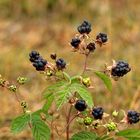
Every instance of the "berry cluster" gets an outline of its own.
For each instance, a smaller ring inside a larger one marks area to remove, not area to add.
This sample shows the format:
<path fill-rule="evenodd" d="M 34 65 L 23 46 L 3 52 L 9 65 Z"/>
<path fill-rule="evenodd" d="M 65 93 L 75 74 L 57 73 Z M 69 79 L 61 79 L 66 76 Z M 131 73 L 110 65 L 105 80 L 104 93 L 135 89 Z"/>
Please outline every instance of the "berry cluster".
<path fill-rule="evenodd" d="M 78 38 L 73 38 L 71 42 L 72 48 L 73 46 L 76 50 L 77 49 L 79 45 L 81 42 L 82 41 Z"/>
<path fill-rule="evenodd" d="M 76 104 L 75 102 L 75 107 L 79 112 L 80 110 L 80 112 L 85 110 L 87 107 L 87 105 L 85 101 L 83 100 L 77 100 Z"/>
<path fill-rule="evenodd" d="M 132 124 L 136 123 L 140 121 L 140 113 L 139 113 L 135 111 L 131 110 L 132 111 L 128 111 L 127 115 L 127 119 L 128 123 Z"/>
<path fill-rule="evenodd" d="M 95 107 L 97 108 L 93 108 L 92 113 L 93 117 L 96 119 L 102 119 L 104 111 L 102 107 Z"/>
<path fill-rule="evenodd" d="M 30 60 L 35 68 L 36 68 L 37 71 L 44 71 L 45 69 L 45 67 L 47 63 L 47 61 L 41 57 L 39 53 L 36 51 L 31 51 L 29 55 L 30 59 Z"/>
<path fill-rule="evenodd" d="M 89 34 L 91 31 L 91 24 L 87 21 L 83 21 L 83 23 L 82 24 L 78 26 L 77 30 L 78 30 L 80 34 L 85 34 L 83 33 Z"/>
<path fill-rule="evenodd" d="M 58 70 L 63 70 L 66 66 L 66 61 L 65 63 L 64 59 L 60 58 L 56 60 L 56 66 Z"/>
<path fill-rule="evenodd" d="M 99 33 L 96 37 L 97 42 L 102 43 L 106 43 L 108 39 L 107 36 L 107 34 L 103 33 Z"/>
<path fill-rule="evenodd" d="M 83 21 L 82 24 L 77 27 L 77 29 L 80 34 L 75 34 L 77 35 L 73 38 L 72 39 L 70 43 L 72 47 L 75 50 L 73 51 L 78 51 L 82 54 L 85 54 L 86 55 L 90 53 L 90 52 L 94 52 L 94 51 L 96 48 L 96 44 L 100 45 L 100 46 L 106 42 L 108 41 L 107 34 L 103 33 L 99 33 L 96 37 L 96 39 L 91 39 L 88 34 L 90 33 L 92 29 L 91 28 L 91 24 L 87 21 Z"/>
<path fill-rule="evenodd" d="M 112 67 L 111 74 L 113 76 L 121 77 L 128 73 L 131 69 L 128 63 L 123 61 L 118 61 L 114 67 Z"/>

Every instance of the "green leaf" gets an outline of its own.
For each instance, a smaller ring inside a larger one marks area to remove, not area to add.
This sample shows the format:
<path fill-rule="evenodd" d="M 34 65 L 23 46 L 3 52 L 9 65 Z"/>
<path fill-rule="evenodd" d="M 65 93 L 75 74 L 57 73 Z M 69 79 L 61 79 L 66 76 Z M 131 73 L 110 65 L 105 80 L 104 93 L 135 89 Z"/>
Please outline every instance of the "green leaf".
<path fill-rule="evenodd" d="M 46 98 L 46 102 L 42 108 L 42 110 L 45 114 L 49 112 L 48 111 L 51 106 L 54 99 L 54 94 L 50 93 L 47 99 Z"/>
<path fill-rule="evenodd" d="M 74 83 L 80 83 L 80 79 L 83 78 L 79 75 L 77 75 L 72 77 L 71 76 L 71 81 L 72 85 Z"/>
<path fill-rule="evenodd" d="M 89 92 L 85 87 L 80 84 L 76 83 L 75 83 L 73 84 L 72 84 L 70 88 L 73 92 L 77 92 L 80 96 L 80 97 L 86 101 L 87 105 L 91 108 L 93 107 L 93 102 L 92 97 Z"/>
<path fill-rule="evenodd" d="M 97 138 L 97 137 L 96 133 L 83 131 L 75 134 L 74 134 L 70 140 L 96 140 Z"/>
<path fill-rule="evenodd" d="M 109 90 L 111 91 L 112 89 L 112 83 L 109 77 L 105 74 L 101 72 L 98 71 L 94 73 L 104 82 L 104 83 L 108 89 Z"/>
<path fill-rule="evenodd" d="M 50 140 L 50 130 L 48 126 L 41 120 L 39 116 L 35 115 L 32 115 L 31 123 L 32 125 L 32 130 L 33 136 L 35 140 Z"/>
<path fill-rule="evenodd" d="M 129 140 L 140 140 L 140 130 L 132 129 L 126 129 L 128 130 L 124 130 L 117 133 L 116 135 L 119 136 L 126 138 Z"/>
<path fill-rule="evenodd" d="M 70 93 L 69 92 L 66 88 L 65 90 L 59 91 L 56 93 L 58 97 L 57 97 L 56 101 L 57 109 L 58 111 L 62 105 L 67 101 Z"/>
<path fill-rule="evenodd" d="M 11 127 L 11 131 L 14 133 L 18 133 L 22 131 L 28 124 L 28 123 L 30 120 L 30 115 L 28 114 L 24 114 L 26 115 L 22 115 L 16 118 L 12 121 Z"/>
<path fill-rule="evenodd" d="M 48 95 L 49 97 L 51 92 L 52 94 L 56 92 L 64 87 L 66 83 L 65 81 L 60 81 L 52 85 L 47 87 L 43 92 L 44 98 L 48 98 Z"/>

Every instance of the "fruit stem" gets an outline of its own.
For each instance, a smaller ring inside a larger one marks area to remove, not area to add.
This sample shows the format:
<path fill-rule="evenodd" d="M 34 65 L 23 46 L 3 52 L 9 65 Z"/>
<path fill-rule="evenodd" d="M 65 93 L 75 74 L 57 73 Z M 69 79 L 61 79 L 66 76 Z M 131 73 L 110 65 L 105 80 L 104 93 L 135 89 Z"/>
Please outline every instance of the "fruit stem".
<path fill-rule="evenodd" d="M 70 123 L 70 118 L 72 109 L 72 105 L 71 104 L 67 117 L 67 118 L 66 122 L 67 120 L 66 124 L 67 122 L 66 133 L 66 140 L 69 140 L 69 135 Z"/>
<path fill-rule="evenodd" d="M 83 69 L 82 76 L 84 74 L 87 68 L 87 62 L 89 54 L 88 52 L 86 55 L 85 53 L 85 60 Z"/>

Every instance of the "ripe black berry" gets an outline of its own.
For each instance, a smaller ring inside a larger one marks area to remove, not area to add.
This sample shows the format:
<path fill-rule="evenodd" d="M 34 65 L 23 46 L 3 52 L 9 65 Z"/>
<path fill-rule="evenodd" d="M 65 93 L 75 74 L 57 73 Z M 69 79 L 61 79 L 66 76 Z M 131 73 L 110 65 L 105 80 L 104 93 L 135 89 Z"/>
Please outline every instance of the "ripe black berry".
<path fill-rule="evenodd" d="M 107 42 L 108 38 L 107 39 L 107 34 L 103 33 L 99 33 L 96 37 L 96 40 L 101 43 L 103 43 Z"/>
<path fill-rule="evenodd" d="M 102 107 L 95 107 L 97 108 L 93 108 L 92 113 L 93 117 L 96 119 L 102 119 L 102 118 L 104 111 Z"/>
<path fill-rule="evenodd" d="M 87 105 L 85 101 L 83 100 L 77 100 L 76 104 L 75 102 L 75 107 L 79 112 L 80 110 L 80 112 L 85 110 L 87 107 Z"/>
<path fill-rule="evenodd" d="M 78 29 L 79 33 L 83 34 L 84 33 L 89 34 L 91 31 L 91 24 L 87 21 L 83 21 L 83 22 L 79 27 L 78 25 L 77 31 Z"/>
<path fill-rule="evenodd" d="M 44 71 L 45 70 L 45 66 L 47 63 L 47 61 L 41 57 L 39 53 L 35 51 L 31 51 L 30 55 L 29 53 L 30 59 L 30 60 L 35 68 L 36 68 L 37 71 Z"/>
<path fill-rule="evenodd" d="M 140 113 L 136 112 L 137 111 L 130 110 L 129 112 L 128 110 L 127 117 L 128 123 L 132 124 L 135 123 L 139 122 L 140 118 Z"/>
<path fill-rule="evenodd" d="M 60 58 L 56 60 L 56 66 L 58 70 L 61 70 L 65 68 L 66 66 L 66 61 L 65 63 L 64 59 Z"/>
<path fill-rule="evenodd" d="M 35 62 L 40 56 L 40 54 L 36 51 L 31 51 L 29 55 L 30 59 L 31 62 Z"/>
<path fill-rule="evenodd" d="M 45 70 L 45 66 L 47 63 L 47 61 L 42 58 L 40 58 L 34 62 L 33 63 L 34 68 L 35 67 L 37 71 L 44 71 Z"/>
<path fill-rule="evenodd" d="M 73 38 L 71 42 L 71 44 L 74 48 L 78 48 L 78 47 L 81 42 L 82 41 L 78 38 Z"/>
<path fill-rule="evenodd" d="M 86 48 L 87 50 L 88 48 L 88 50 L 93 52 L 96 48 L 95 43 L 89 43 Z"/>
<path fill-rule="evenodd" d="M 118 61 L 116 64 L 116 66 L 112 68 L 111 73 L 112 76 L 116 76 L 121 77 L 128 73 L 131 69 L 132 68 L 130 68 L 128 63 L 123 61 Z"/>

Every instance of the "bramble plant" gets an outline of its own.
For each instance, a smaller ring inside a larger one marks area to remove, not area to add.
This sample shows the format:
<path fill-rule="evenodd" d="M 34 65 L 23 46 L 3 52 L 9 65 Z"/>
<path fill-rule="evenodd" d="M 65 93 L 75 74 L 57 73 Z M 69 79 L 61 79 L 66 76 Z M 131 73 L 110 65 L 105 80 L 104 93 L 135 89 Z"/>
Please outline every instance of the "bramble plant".
<path fill-rule="evenodd" d="M 90 35 L 89 35 L 92 30 L 91 25 L 88 21 L 83 21 L 82 25 L 79 25 L 77 29 L 79 33 L 75 35 L 72 39 L 70 43 L 72 47 L 72 51 L 80 54 L 85 56 L 85 60 L 81 74 L 79 74 L 72 76 L 65 72 L 67 65 L 66 61 L 62 58 L 58 58 L 57 54 L 51 54 L 50 56 L 53 62 L 49 62 L 42 57 L 39 52 L 35 51 L 31 51 L 29 54 L 29 59 L 35 69 L 49 79 L 53 81 L 52 84 L 45 89 L 43 96 L 45 102 L 42 108 L 33 112 L 30 110 L 26 101 L 20 99 L 20 95 L 18 89 L 28 81 L 28 78 L 22 77 L 17 78 L 16 84 L 12 84 L 8 81 L 0 77 L 0 85 L 14 93 L 18 102 L 24 113 L 14 119 L 11 125 L 11 131 L 14 133 L 18 133 L 22 131 L 28 127 L 32 130 L 33 138 L 36 140 L 50 140 L 63 139 L 65 132 L 65 140 L 114 140 L 117 138 L 123 137 L 129 140 L 136 140 L 140 139 L 140 131 L 136 129 L 128 129 L 129 126 L 138 123 L 140 119 L 140 113 L 134 110 L 130 110 L 127 112 L 123 111 L 122 110 L 118 111 L 114 110 L 110 115 L 106 113 L 103 107 L 94 105 L 92 97 L 88 89 L 93 89 L 91 78 L 87 76 L 86 71 L 92 71 L 94 75 L 100 78 L 108 89 L 108 90 L 112 91 L 112 85 L 111 80 L 118 80 L 131 71 L 130 65 L 126 62 L 122 60 L 117 61 L 113 60 L 113 64 L 109 66 L 105 65 L 105 69 L 98 71 L 92 68 L 88 67 L 87 62 L 89 55 L 95 51 L 97 47 L 103 47 L 108 40 L 107 34 L 103 33 L 98 34 L 95 39 L 92 39 Z M 71 125 L 74 121 L 81 126 L 82 131 L 74 134 L 74 131 L 70 134 Z M 60 118 L 59 115 L 60 115 L 66 118 L 66 122 L 65 126 L 61 129 L 57 127 Z M 119 122 L 118 120 L 119 116 L 122 111 L 124 115 L 124 116 Z M 58 110 L 66 110 L 65 115 Z M 100 130 L 104 130 L 104 133 L 99 134 Z M 51 110 L 52 106 L 56 109 Z"/>

